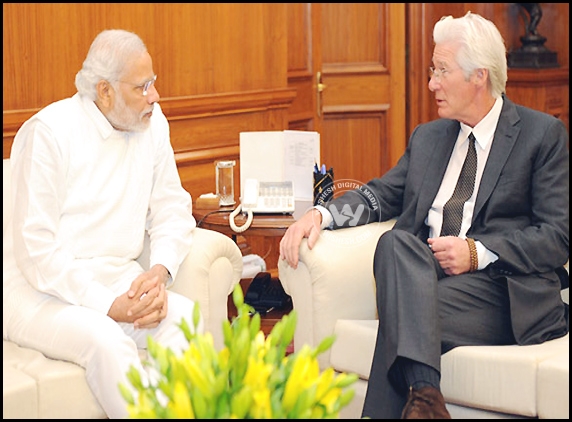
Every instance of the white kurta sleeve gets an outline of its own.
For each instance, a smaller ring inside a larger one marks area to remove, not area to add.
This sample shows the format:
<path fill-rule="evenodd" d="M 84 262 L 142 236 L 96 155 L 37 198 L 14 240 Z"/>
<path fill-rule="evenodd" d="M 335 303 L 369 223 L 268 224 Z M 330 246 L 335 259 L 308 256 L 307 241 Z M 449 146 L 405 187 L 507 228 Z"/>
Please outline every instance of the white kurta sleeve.
<path fill-rule="evenodd" d="M 174 280 L 181 262 L 189 252 L 192 240 L 192 233 L 197 224 L 192 214 L 192 201 L 191 196 L 182 186 L 169 136 L 169 131 L 167 120 L 156 110 L 153 117 L 161 120 L 161 125 L 157 124 L 154 129 L 161 132 L 152 134 L 156 145 L 153 184 L 147 221 L 147 225 L 150 236 L 151 244 L 150 265 L 163 264 L 169 271 Z"/>

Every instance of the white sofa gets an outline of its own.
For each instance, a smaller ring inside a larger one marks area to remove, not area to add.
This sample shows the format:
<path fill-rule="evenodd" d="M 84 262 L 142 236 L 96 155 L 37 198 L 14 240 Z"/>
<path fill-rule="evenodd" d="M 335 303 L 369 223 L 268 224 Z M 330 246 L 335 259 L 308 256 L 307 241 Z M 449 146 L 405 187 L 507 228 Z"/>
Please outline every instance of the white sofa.
<path fill-rule="evenodd" d="M 20 347 L 12 342 L 3 340 L 3 419 L 24 418 L 28 419 L 43 418 L 103 418 L 107 417 L 91 392 L 86 382 L 84 369 L 72 363 L 47 358 L 38 351 Z M 228 237 L 220 233 L 200 228 L 195 228 L 194 241 L 191 251 L 181 266 L 172 289 L 198 302 L 204 318 L 205 329 L 213 334 L 216 346 L 219 350 L 223 345 L 222 321 L 227 318 L 227 301 L 229 295 L 241 278 L 243 263 L 240 248 Z M 9 159 L 3 159 L 3 236 L 11 218 L 10 203 L 10 166 Z M 148 247 L 139 259 L 143 264 L 148 261 Z M 4 250 L 4 263 L 11 251 Z"/>
<path fill-rule="evenodd" d="M 306 344 L 316 347 L 324 337 L 334 334 L 336 339 L 331 349 L 318 356 L 321 368 L 332 367 L 339 371 L 356 373 L 361 377 L 355 385 L 356 397 L 341 413 L 342 418 L 360 418 L 374 350 L 378 323 L 376 311 L 373 271 L 373 256 L 379 235 L 392 227 L 393 221 L 346 229 L 323 232 L 313 250 L 309 250 L 305 239 L 301 246 L 299 266 L 295 271 L 283 261 L 278 263 L 279 277 L 285 290 L 292 298 L 294 308 L 299 315 L 294 340 L 294 350 Z M 452 418 L 569 418 L 569 334 L 541 345 L 519 346 L 467 346 L 455 348 L 442 356 L 442 391 Z M 568 304 L 568 288 L 562 294 Z"/>

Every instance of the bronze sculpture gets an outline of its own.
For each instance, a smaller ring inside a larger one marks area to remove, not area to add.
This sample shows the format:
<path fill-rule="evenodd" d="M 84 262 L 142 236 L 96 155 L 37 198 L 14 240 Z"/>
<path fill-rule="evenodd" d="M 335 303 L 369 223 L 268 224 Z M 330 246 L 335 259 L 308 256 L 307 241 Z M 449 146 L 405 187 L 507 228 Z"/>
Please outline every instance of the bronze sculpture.
<path fill-rule="evenodd" d="M 540 3 L 516 3 L 518 7 L 525 24 L 525 35 L 520 37 L 523 46 L 508 53 L 508 66 L 512 68 L 545 68 L 558 67 L 557 54 L 547 49 L 544 45 L 547 39 L 538 33 L 537 27 L 542 17 L 542 11 Z"/>

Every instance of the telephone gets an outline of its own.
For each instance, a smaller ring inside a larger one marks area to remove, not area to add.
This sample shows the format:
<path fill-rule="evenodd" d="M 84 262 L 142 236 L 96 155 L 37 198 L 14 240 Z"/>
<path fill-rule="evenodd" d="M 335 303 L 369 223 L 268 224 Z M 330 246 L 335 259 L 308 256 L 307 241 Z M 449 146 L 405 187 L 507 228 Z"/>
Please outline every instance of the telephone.
<path fill-rule="evenodd" d="M 260 182 L 255 179 L 246 179 L 242 203 L 230 214 L 229 221 L 230 226 L 235 232 L 240 233 L 246 230 L 251 225 L 253 217 L 253 213 L 273 213 L 292 214 L 295 209 L 295 201 L 293 185 L 293 181 L 269 182 Z M 241 211 L 247 214 L 247 220 L 243 226 L 237 226 L 235 223 L 235 218 Z"/>
<path fill-rule="evenodd" d="M 267 272 L 259 272 L 253 279 L 245 294 L 244 301 L 255 309 L 256 312 L 265 314 L 273 309 L 281 309 L 291 302 L 291 297 L 286 294 L 279 280 L 271 277 L 271 274 Z"/>

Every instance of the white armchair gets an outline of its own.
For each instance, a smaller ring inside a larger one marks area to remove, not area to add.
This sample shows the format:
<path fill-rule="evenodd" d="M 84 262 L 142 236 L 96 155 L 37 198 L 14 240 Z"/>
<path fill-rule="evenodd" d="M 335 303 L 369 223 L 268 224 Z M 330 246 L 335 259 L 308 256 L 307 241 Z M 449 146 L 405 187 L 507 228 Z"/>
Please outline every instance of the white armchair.
<path fill-rule="evenodd" d="M 325 336 L 334 335 L 336 339 L 331 349 L 318 357 L 321 369 L 332 367 L 339 372 L 357 373 L 361 377 L 355 385 L 356 397 L 341 413 L 342 418 L 360 418 L 362 409 L 375 345 L 378 324 L 375 297 L 375 283 L 373 275 L 373 257 L 379 236 L 393 225 L 394 221 L 323 232 L 313 250 L 309 250 L 305 240 L 301 243 L 299 267 L 294 271 L 284 260 L 278 263 L 279 278 L 286 292 L 292 297 L 293 307 L 299 316 L 294 339 L 294 351 L 307 344 L 315 348 Z M 562 338 L 531 346 L 468 346 L 455 348 L 441 357 L 442 371 L 441 388 L 452 418 L 501 418 L 505 417 L 569 418 L 569 333 Z M 568 303 L 567 289 L 562 295 Z"/>
<path fill-rule="evenodd" d="M 49 359 L 37 351 L 21 347 L 12 342 L 3 340 L 3 419 L 12 418 L 107 418 L 86 383 L 84 369 L 72 363 Z M 217 350 L 223 347 L 222 321 L 227 318 L 227 298 L 241 278 L 243 262 L 240 248 L 228 237 L 220 233 L 200 228 L 195 228 L 193 244 L 190 252 L 180 267 L 174 284 L 171 289 L 188 297 L 198 303 L 204 318 L 205 330 L 212 333 Z M 10 180 L 10 164 L 8 159 L 3 159 L 3 237 L 7 234 L 7 225 L 11 219 Z M 3 253 L 3 278 L 5 283 L 12 273 L 6 267 L 12 252 L 5 241 Z M 148 243 L 139 259 L 144 267 L 148 261 Z"/>

